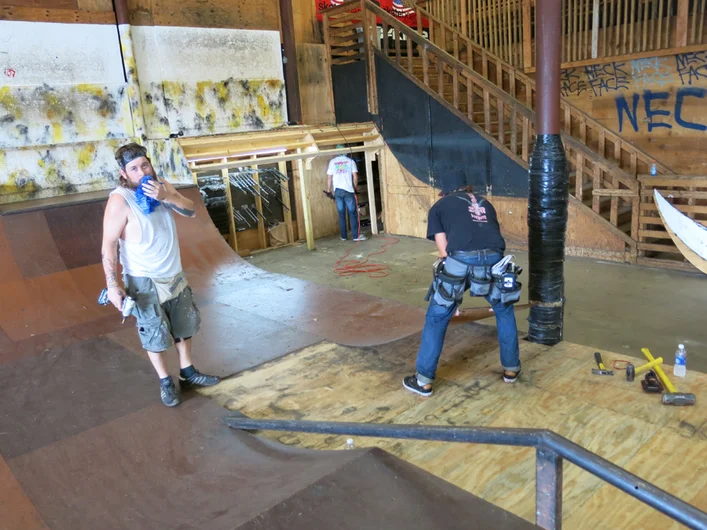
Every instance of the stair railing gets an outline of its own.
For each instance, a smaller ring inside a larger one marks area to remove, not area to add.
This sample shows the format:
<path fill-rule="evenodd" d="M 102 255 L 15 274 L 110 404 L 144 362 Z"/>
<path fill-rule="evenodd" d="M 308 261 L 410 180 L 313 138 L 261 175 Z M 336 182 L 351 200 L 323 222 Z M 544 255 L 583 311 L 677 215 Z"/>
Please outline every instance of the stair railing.
<path fill-rule="evenodd" d="M 692 529 L 707 530 L 707 514 L 689 504 L 592 452 L 549 430 L 537 429 L 431 426 L 340 422 L 252 419 L 241 417 L 229 417 L 224 420 L 230 428 L 244 430 L 267 430 L 334 435 L 340 435 L 497 445 L 532 447 L 536 448 L 536 524 L 547 530 L 559 530 L 562 526 L 563 461 L 567 460 L 633 497 Z"/>
<path fill-rule="evenodd" d="M 448 24 L 431 14 L 422 6 L 416 5 L 418 20 L 426 19 L 429 24 L 429 40 L 505 90 L 514 97 L 521 100 L 531 108 L 535 109 L 536 99 L 536 90 L 535 81 L 495 55 L 486 50 Z M 657 173 L 672 173 L 672 170 L 656 161 L 648 154 L 610 130 L 578 108 L 561 98 L 561 113 L 563 129 L 567 132 L 579 136 L 581 141 L 595 150 L 603 157 L 612 158 L 631 175 L 649 173 L 652 164 L 656 163 Z M 462 51 L 466 51 L 466 58 L 461 55 Z"/>
<path fill-rule="evenodd" d="M 425 38 L 417 32 L 368 0 L 363 0 L 360 4 L 366 7 L 364 34 L 370 36 L 374 18 L 380 19 L 384 36 L 393 34 L 393 47 L 389 38 L 369 40 L 369 52 L 372 48 L 382 57 L 390 61 L 442 103 L 453 107 L 457 114 L 476 130 L 487 135 L 498 148 L 528 164 L 535 137 L 535 112 L 486 76 L 469 67 Z M 562 137 L 571 169 L 575 174 L 575 185 L 572 192 L 578 200 L 583 201 L 587 186 L 591 186 L 592 209 L 599 215 L 610 202 L 608 222 L 615 228 L 614 232 L 628 245 L 632 261 L 636 256 L 636 239 L 638 235 L 639 181 L 611 160 L 601 156 L 580 140 L 564 131 Z M 630 225 L 630 236 L 620 229 L 619 199 L 629 205 L 623 213 Z M 422 60 L 422 80 L 415 75 L 415 53 Z M 483 103 L 483 116 L 475 115 L 474 110 L 478 101 Z M 603 197 L 608 197 L 607 204 L 602 204 Z M 462 87 L 465 95 L 462 99 Z"/>

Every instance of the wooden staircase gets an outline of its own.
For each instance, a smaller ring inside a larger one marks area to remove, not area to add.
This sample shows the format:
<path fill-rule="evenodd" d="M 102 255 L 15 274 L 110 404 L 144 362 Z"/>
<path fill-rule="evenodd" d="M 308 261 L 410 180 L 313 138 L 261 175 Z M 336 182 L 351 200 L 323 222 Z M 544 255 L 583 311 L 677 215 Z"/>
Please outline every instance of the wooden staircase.
<path fill-rule="evenodd" d="M 368 0 L 355 0 L 324 12 L 324 36 L 335 64 L 367 59 L 369 108 L 375 112 L 377 108 L 375 81 L 375 55 L 385 59 L 526 169 L 534 146 L 536 91 L 534 81 L 417 6 L 418 29 L 424 17 L 429 23 L 429 40 Z M 570 169 L 570 194 L 583 206 L 589 208 L 610 226 L 610 230 L 626 242 L 627 260 L 634 263 L 642 252 L 639 242 L 640 184 L 637 175 L 648 174 L 654 162 L 659 174 L 672 174 L 670 169 L 655 161 L 651 156 L 605 127 L 569 102 L 561 100 L 562 137 Z M 379 38 L 376 20 L 382 25 L 383 33 L 389 38 Z M 358 12 L 350 12 L 358 6 Z"/>

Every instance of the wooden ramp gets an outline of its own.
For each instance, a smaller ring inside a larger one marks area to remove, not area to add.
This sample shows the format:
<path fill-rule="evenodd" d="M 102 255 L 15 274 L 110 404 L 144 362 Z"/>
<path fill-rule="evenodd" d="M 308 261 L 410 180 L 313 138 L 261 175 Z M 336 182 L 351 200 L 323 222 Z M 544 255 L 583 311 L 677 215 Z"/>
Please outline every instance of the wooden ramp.
<path fill-rule="evenodd" d="M 118 312 L 95 303 L 104 281 L 100 260 L 101 225 L 105 196 L 90 195 L 70 204 L 45 201 L 5 210 L 0 217 L 0 505 L 3 530 L 65 529 L 246 528 L 439 528 L 467 528 L 470 520 L 480 528 L 522 529 L 533 526 L 380 450 L 317 452 L 289 447 L 230 430 L 221 420 L 231 413 L 211 400 L 193 393 L 176 410 L 162 406 L 156 376 L 139 346 L 133 320 L 121 326 Z M 202 370 L 227 376 L 325 340 L 362 347 L 398 340 L 421 328 L 423 311 L 369 296 L 329 288 L 259 270 L 237 257 L 211 223 L 195 187 L 184 191 L 199 206 L 196 220 L 178 219 L 183 264 L 201 310 L 204 325 L 194 341 L 195 360 Z M 173 374 L 177 371 L 176 353 L 169 364 Z"/>
<path fill-rule="evenodd" d="M 463 323 L 449 328 L 433 396 L 424 399 L 402 389 L 401 378 L 412 373 L 420 338 L 418 334 L 387 344 L 363 348 L 323 342 L 234 377 L 216 387 L 202 391 L 227 407 L 254 418 L 436 425 L 530 428 L 548 428 L 703 510 L 707 509 L 707 375 L 690 371 L 686 380 L 672 378 L 679 390 L 697 394 L 696 407 L 670 407 L 660 404 L 660 395 L 643 393 L 639 380 L 629 384 L 619 370 L 614 377 L 592 375 L 594 349 L 565 342 L 553 347 L 521 341 L 521 355 L 524 371 L 519 382 L 513 385 L 502 383 L 495 327 Z M 475 495 L 529 521 L 535 521 L 535 450 L 527 448 L 356 438 L 355 447 L 379 447 Z M 668 518 L 573 465 L 564 466 L 563 519 L 565 528 L 650 530 L 682 527 Z M 347 437 L 265 432 L 262 436 L 298 447 L 321 449 L 343 449 Z M 632 360 L 637 367 L 646 361 L 602 350 L 604 362 L 609 366 L 617 359 Z M 667 353 L 653 351 L 656 356 L 670 357 Z"/>

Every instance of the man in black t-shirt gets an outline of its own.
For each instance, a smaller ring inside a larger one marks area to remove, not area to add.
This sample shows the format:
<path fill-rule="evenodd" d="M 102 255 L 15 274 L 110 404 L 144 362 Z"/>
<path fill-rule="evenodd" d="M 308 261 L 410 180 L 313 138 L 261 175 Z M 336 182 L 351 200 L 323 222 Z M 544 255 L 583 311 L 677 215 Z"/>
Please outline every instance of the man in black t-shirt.
<path fill-rule="evenodd" d="M 461 172 L 445 176 L 444 195 L 431 209 L 428 216 L 428 238 L 435 241 L 442 259 L 451 256 L 455 262 L 465 265 L 478 265 L 493 266 L 503 258 L 505 242 L 501 234 L 495 209 L 488 200 L 474 193 L 465 183 L 465 176 Z M 416 374 L 404 378 L 403 385 L 409 390 L 423 396 L 432 395 L 432 386 L 448 325 L 458 308 L 456 301 L 446 303 L 434 295 L 430 301 L 417 357 Z M 496 319 L 501 361 L 504 371 L 503 380 L 510 383 L 517 381 L 521 371 L 518 336 L 513 305 L 493 301 L 486 295 L 487 301 L 492 305 Z"/>

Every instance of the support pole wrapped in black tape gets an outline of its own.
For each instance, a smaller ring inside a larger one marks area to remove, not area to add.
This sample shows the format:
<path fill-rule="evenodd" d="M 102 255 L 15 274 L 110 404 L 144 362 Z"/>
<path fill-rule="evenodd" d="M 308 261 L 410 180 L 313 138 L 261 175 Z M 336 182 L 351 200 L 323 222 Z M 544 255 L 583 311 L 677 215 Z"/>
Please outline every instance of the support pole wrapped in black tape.
<path fill-rule="evenodd" d="M 529 319 L 529 341 L 545 344 L 557 344 L 563 337 L 564 295 L 564 260 L 565 238 L 568 215 L 568 190 L 569 186 L 565 151 L 559 134 L 538 134 L 530 161 L 529 180 L 528 226 L 529 272 L 529 300 L 532 304 Z"/>

